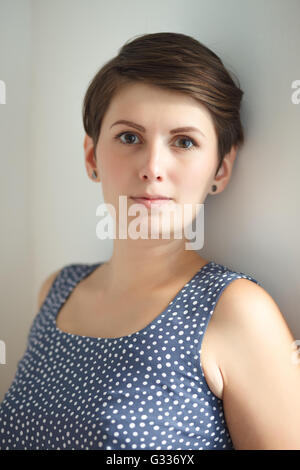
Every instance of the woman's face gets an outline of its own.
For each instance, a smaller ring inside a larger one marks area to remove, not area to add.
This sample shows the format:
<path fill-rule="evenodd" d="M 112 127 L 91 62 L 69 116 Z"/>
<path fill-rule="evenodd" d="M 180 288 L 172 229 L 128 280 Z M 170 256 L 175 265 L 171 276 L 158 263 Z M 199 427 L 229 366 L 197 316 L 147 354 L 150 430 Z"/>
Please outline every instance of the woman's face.
<path fill-rule="evenodd" d="M 183 94 L 140 83 L 126 84 L 113 98 L 102 122 L 100 133 L 96 148 L 97 170 L 102 186 L 104 202 L 114 205 L 118 221 L 119 195 L 127 196 L 127 207 L 137 202 L 129 198 L 146 193 L 157 194 L 172 198 L 177 205 L 190 204 L 203 204 L 210 189 L 218 165 L 217 148 L 217 138 L 209 112 L 194 99 Z M 135 128 L 133 124 L 115 123 L 121 120 L 131 121 L 141 128 Z M 189 130 L 171 131 L 183 127 L 193 127 L 199 130 Z"/>

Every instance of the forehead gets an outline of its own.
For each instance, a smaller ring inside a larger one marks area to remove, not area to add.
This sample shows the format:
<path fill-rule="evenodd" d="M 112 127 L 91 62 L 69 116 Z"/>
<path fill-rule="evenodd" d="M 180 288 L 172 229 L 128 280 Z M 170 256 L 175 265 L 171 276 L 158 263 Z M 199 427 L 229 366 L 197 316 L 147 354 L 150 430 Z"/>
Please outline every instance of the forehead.
<path fill-rule="evenodd" d="M 153 122 L 157 126 L 171 128 L 189 126 L 197 126 L 202 125 L 203 133 L 214 133 L 214 128 L 211 116 L 207 108 L 194 98 L 190 96 L 175 90 L 164 89 L 154 85 L 142 83 L 131 83 L 123 86 L 113 97 L 103 120 L 103 126 L 105 121 L 108 127 L 115 121 L 121 119 L 131 120 L 140 124 L 147 128 L 153 126 Z"/>

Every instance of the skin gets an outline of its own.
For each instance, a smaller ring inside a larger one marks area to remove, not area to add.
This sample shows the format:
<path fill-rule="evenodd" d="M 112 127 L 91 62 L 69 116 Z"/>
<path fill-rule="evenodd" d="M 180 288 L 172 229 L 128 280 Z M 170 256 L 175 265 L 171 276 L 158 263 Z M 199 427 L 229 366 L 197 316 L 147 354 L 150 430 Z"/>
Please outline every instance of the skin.
<path fill-rule="evenodd" d="M 172 197 L 175 203 L 181 205 L 185 203 L 196 204 L 203 204 L 208 194 L 218 194 L 223 191 L 229 182 L 236 154 L 235 146 L 224 158 L 223 163 L 215 176 L 218 165 L 217 146 L 217 137 L 210 114 L 205 107 L 192 98 L 181 93 L 163 89 L 147 84 L 135 83 L 124 86 L 113 98 L 102 122 L 100 134 L 95 148 L 91 137 L 85 135 L 84 142 L 85 164 L 88 175 L 94 182 L 101 182 L 105 202 L 114 205 L 118 217 L 119 195 L 134 196 L 146 191 Z M 197 265 L 201 259 L 205 262 L 195 250 L 185 250 L 186 239 L 130 239 L 114 239 L 114 250 L 111 259 L 101 267 L 101 284 L 108 295 L 117 296 L 133 291 L 140 292 L 154 290 L 166 284 L 169 279 Z M 145 127 L 146 132 L 142 132 L 128 125 L 120 124 L 111 127 L 114 122 L 121 119 L 130 120 Z M 172 135 L 168 134 L 171 129 L 185 126 L 194 126 L 201 130 L 204 136 L 194 131 L 182 132 Z M 115 141 L 114 137 L 121 132 L 128 132 L 130 136 L 125 134 Z M 194 144 L 184 138 L 193 139 L 199 146 L 189 150 Z M 212 193 L 211 188 L 212 184 L 217 184 L 217 191 Z M 136 202 L 127 199 L 128 207 Z M 97 179 L 92 178 L 93 169 L 97 174 Z"/>

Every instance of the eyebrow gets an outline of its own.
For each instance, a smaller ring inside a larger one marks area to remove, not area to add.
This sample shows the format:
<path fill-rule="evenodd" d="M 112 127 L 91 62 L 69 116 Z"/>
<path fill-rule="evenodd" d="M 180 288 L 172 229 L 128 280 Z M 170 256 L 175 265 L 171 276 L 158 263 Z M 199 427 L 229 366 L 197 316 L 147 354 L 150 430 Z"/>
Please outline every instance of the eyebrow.
<path fill-rule="evenodd" d="M 195 131 L 199 133 L 203 136 L 206 137 L 201 130 L 195 127 L 191 126 L 187 126 L 183 127 L 180 127 L 170 130 L 170 134 L 174 134 L 178 132 L 184 132 Z M 110 128 L 118 124 L 123 124 L 128 125 L 142 132 L 146 132 L 146 129 L 142 126 L 138 124 L 131 121 L 125 120 L 119 120 L 112 124 Z"/>

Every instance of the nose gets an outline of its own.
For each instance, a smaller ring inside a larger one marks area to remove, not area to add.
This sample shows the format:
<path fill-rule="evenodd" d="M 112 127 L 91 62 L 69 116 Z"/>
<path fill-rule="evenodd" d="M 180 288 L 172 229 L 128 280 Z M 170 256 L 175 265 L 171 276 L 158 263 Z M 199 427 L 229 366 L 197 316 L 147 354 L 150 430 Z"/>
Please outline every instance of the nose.
<path fill-rule="evenodd" d="M 139 173 L 140 178 L 144 180 L 150 180 L 148 181 L 156 180 L 161 181 L 163 178 L 163 172 L 161 162 L 161 156 L 155 155 L 151 155 L 147 160 L 146 162 L 140 170 Z"/>
<path fill-rule="evenodd" d="M 156 180 L 161 181 L 163 176 L 159 175 L 154 174 L 154 175 L 147 173 L 143 173 L 142 175 L 142 179 L 145 180 L 150 180 L 148 181 Z"/>

